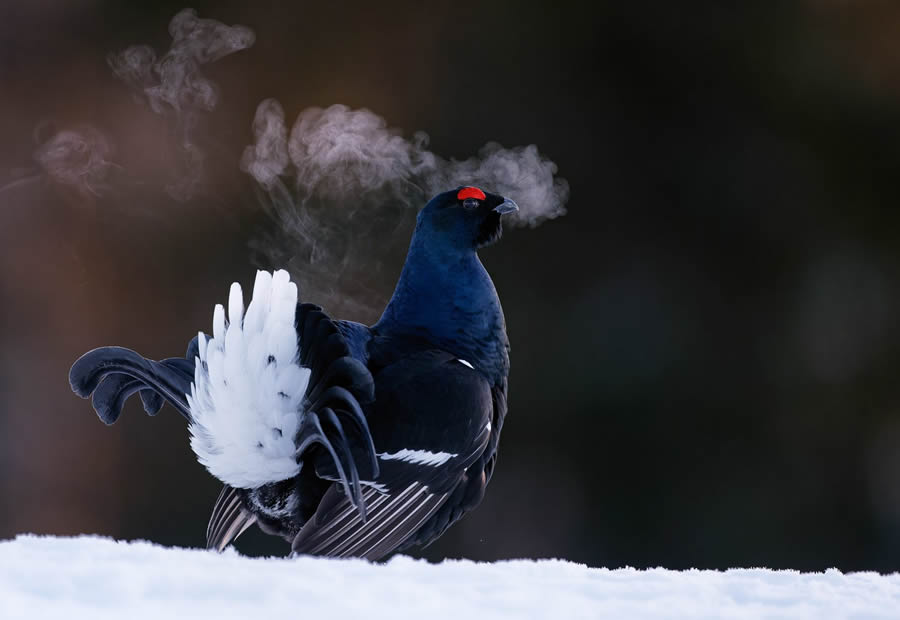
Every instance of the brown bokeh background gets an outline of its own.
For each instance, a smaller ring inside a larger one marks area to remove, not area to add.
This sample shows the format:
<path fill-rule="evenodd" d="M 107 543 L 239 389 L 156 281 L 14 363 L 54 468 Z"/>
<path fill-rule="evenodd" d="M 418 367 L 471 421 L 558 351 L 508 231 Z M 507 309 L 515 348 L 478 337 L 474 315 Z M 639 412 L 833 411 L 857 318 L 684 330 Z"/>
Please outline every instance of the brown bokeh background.
<path fill-rule="evenodd" d="M 595 565 L 900 570 L 900 176 L 900 8 L 891 1 L 669 2 L 195 3 L 201 15 L 255 29 L 256 46 L 212 65 L 207 73 L 221 87 L 221 102 L 203 127 L 207 156 L 204 191 L 188 203 L 173 202 L 161 189 L 178 164 L 176 141 L 168 122 L 137 103 L 106 67 L 105 54 L 139 42 L 166 48 L 168 20 L 183 6 L 175 3 L 40 0 L 0 6 L 0 181 L 0 252 L 0 538 L 23 532 L 105 535 L 200 547 L 218 485 L 192 457 L 183 420 L 168 407 L 152 420 L 133 402 L 116 425 L 106 429 L 67 385 L 67 368 L 80 353 L 99 344 L 121 344 L 156 359 L 180 353 L 197 329 L 209 329 L 212 307 L 234 279 L 249 283 L 255 268 L 249 242 L 268 223 L 237 163 L 258 101 L 277 96 L 291 118 L 304 107 L 337 103 L 373 109 L 399 128 L 428 131 L 434 152 L 464 158 L 490 139 L 510 145 L 537 143 L 573 187 L 567 216 L 532 230 L 515 230 L 483 256 L 503 299 L 513 345 L 510 406 L 499 466 L 483 505 L 423 553 L 428 558 L 562 557 Z M 48 131 L 83 125 L 97 127 L 115 148 L 116 181 L 96 194 L 54 182 L 36 166 L 31 154 Z M 239 546 L 245 553 L 284 553 L 287 546 L 250 532 Z M 385 259 L 398 272 L 402 254 Z"/>

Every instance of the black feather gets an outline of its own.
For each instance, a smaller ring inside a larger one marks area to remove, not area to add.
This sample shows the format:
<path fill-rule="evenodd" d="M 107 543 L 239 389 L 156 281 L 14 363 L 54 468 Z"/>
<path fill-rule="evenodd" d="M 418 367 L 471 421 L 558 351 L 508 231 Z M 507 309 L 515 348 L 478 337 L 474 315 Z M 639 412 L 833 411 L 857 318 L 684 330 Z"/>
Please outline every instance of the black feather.
<path fill-rule="evenodd" d="M 190 421 L 190 414 L 185 395 L 190 391 L 190 385 L 193 379 L 193 361 L 173 358 L 159 362 L 146 359 L 131 350 L 120 347 L 102 347 L 86 353 L 74 363 L 70 371 L 70 385 L 75 393 L 85 399 L 94 395 L 93 404 L 98 415 L 106 424 L 112 424 L 118 419 L 125 401 L 128 397 L 141 390 L 152 390 L 174 406 L 186 419 Z M 145 410 L 152 415 L 159 410 L 157 399 L 149 397 L 143 399 Z M 99 390 L 99 394 L 94 394 L 104 381 L 112 381 Z"/>

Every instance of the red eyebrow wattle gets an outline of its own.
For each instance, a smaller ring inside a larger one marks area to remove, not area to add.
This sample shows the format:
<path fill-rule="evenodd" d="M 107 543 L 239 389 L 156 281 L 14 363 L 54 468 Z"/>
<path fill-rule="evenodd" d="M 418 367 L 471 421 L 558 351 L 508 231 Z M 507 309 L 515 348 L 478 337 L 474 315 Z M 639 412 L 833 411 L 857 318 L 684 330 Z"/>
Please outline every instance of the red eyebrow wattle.
<path fill-rule="evenodd" d="M 457 196 L 458 200 L 464 200 L 468 198 L 475 198 L 481 200 L 485 200 L 486 196 L 484 192 L 480 189 L 476 187 L 465 187 L 458 191 Z"/>

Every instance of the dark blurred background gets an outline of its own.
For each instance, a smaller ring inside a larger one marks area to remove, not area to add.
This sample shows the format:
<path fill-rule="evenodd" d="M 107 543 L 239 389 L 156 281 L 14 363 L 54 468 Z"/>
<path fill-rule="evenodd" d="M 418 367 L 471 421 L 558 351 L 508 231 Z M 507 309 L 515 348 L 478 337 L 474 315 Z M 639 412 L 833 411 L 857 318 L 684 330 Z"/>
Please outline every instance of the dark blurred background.
<path fill-rule="evenodd" d="M 212 304 L 223 300 L 232 279 L 250 284 L 255 267 L 249 240 L 268 223 L 238 162 L 258 101 L 276 96 L 291 119 L 306 106 L 337 104 L 371 108 L 399 128 L 428 131 L 433 151 L 464 158 L 487 141 L 539 145 L 572 186 L 568 215 L 533 229 L 510 230 L 501 244 L 481 253 L 502 297 L 513 347 L 509 406 L 498 469 L 482 506 L 421 555 L 479 559 L 558 557 L 604 566 L 900 569 L 900 144 L 900 5 L 893 1 L 787 0 L 776 2 L 410 2 L 193 2 L 200 15 L 253 28 L 257 44 L 208 67 L 221 90 L 220 104 L 207 118 L 206 186 L 194 199 L 178 203 L 159 190 L 177 164 L 169 122 L 136 103 L 127 87 L 112 77 L 105 55 L 139 42 L 167 49 L 167 25 L 180 3 L 38 0 L 0 6 L 0 181 L 0 413 L 0 535 L 91 533 L 202 547 L 206 521 L 220 485 L 193 458 L 183 420 L 169 407 L 152 420 L 132 401 L 115 427 L 105 428 L 66 383 L 70 362 L 90 347 L 117 343 L 156 358 L 180 354 L 197 329 L 210 329 Z M 125 186 L 75 188 L 41 172 L 33 157 L 38 144 L 55 130 L 96 126 L 113 145 L 108 157 Z M 283 554 L 288 546 L 253 531 L 237 544 L 244 554 Z M 397 273 L 404 257 L 395 252 L 386 260 Z"/>

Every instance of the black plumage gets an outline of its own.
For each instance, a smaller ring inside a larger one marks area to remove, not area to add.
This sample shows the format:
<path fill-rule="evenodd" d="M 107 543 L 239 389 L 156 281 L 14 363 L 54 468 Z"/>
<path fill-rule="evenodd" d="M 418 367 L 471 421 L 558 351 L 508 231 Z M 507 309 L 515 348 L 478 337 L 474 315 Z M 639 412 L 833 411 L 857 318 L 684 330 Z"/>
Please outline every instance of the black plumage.
<path fill-rule="evenodd" d="M 310 371 L 295 442 L 299 472 L 292 477 L 248 488 L 224 487 L 215 505 L 207 532 L 208 547 L 222 549 L 253 523 L 291 542 L 294 553 L 379 559 L 398 549 L 431 543 L 459 518 L 480 503 L 495 466 L 499 436 L 507 409 L 508 344 L 503 313 L 493 284 L 475 251 L 501 237 L 501 215 L 516 208 L 510 200 L 472 188 L 460 188 L 434 197 L 420 213 L 400 280 L 382 318 L 373 326 L 331 319 L 319 306 L 298 303 L 294 325 L 299 343 L 299 364 Z M 125 348 L 107 347 L 88 352 L 73 365 L 70 378 L 75 393 L 93 397 L 94 408 L 105 423 L 115 422 L 127 397 L 139 392 L 147 413 L 157 414 L 164 398 L 191 421 L 190 394 L 198 352 L 197 338 L 189 346 L 185 357 L 152 362 Z"/>

